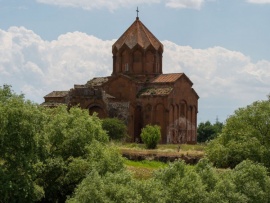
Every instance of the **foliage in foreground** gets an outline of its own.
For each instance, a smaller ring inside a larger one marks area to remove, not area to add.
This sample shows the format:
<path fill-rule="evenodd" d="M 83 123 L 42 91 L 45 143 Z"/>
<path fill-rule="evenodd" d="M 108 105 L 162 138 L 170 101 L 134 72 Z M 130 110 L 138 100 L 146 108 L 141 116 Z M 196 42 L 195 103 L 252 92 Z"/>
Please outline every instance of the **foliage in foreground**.
<path fill-rule="evenodd" d="M 0 87 L 0 183 L 0 202 L 33 202 L 37 201 L 50 202 L 64 202 L 68 195 L 72 194 L 75 188 L 86 176 L 90 172 L 95 169 L 98 173 L 103 174 L 110 172 L 118 171 L 123 168 L 123 162 L 121 156 L 116 150 L 106 146 L 108 142 L 108 137 L 106 133 L 102 128 L 101 120 L 95 116 L 89 116 L 88 112 L 79 108 L 73 108 L 68 111 L 65 106 L 51 109 L 45 108 L 25 100 L 22 95 L 17 95 L 12 92 L 9 86 Z"/>
<path fill-rule="evenodd" d="M 244 108 L 241 108 L 235 111 L 234 115 L 228 118 L 224 127 L 221 134 L 217 138 L 210 142 L 206 150 L 208 158 L 218 167 L 234 167 L 238 164 L 244 160 L 249 159 L 255 162 L 263 163 L 266 167 L 270 168 L 270 100 L 266 101 L 258 101 Z"/>
<path fill-rule="evenodd" d="M 0 192 L 1 202 L 12 202 L 14 197 L 18 200 L 22 199 L 26 202 L 35 200 L 40 197 L 38 186 L 35 184 L 33 175 L 34 171 L 34 165 L 38 160 L 38 150 L 40 145 L 38 137 L 39 133 L 43 130 L 42 124 L 43 120 L 42 113 L 38 110 L 37 106 L 28 101 L 24 100 L 23 95 L 16 95 L 11 91 L 10 86 L 5 85 L 0 88 Z"/>
<path fill-rule="evenodd" d="M 140 135 L 143 142 L 144 143 L 145 143 L 147 149 L 154 149 L 158 146 L 157 145 L 161 138 L 160 126 L 156 125 L 148 125 L 142 129 L 141 135 Z"/>
<path fill-rule="evenodd" d="M 145 180 L 134 179 L 132 174 L 124 168 L 123 160 L 117 150 L 108 146 L 108 137 L 103 129 L 101 120 L 95 116 L 89 116 L 87 111 L 76 108 L 67 111 L 65 105 L 52 109 L 45 109 L 24 99 L 22 95 L 16 95 L 11 91 L 9 86 L 0 87 L 0 191 L 1 203 L 18 202 L 101 202 L 158 202 L 162 203 L 181 202 L 203 202 L 207 203 L 226 202 L 254 202 L 265 203 L 270 202 L 270 179 L 267 174 L 267 170 L 263 165 L 247 160 L 240 163 L 233 169 L 224 170 L 220 172 L 215 169 L 208 160 L 203 159 L 195 166 L 188 166 L 183 161 L 176 162 L 156 173 L 152 178 Z M 259 141 L 265 140 L 262 147 L 267 147 L 268 140 L 258 138 Z M 250 127 L 251 132 L 260 135 L 257 131 Z M 264 132 L 267 128 L 263 125 L 259 128 Z M 257 116 L 254 122 L 263 120 Z M 265 123 L 269 121 L 264 117 Z M 251 114 L 256 116 L 256 111 Z M 230 132 L 228 127 L 225 132 Z M 239 131 L 240 136 L 242 131 Z"/>
<path fill-rule="evenodd" d="M 67 201 L 69 203 L 79 203 L 93 202 L 97 203 L 108 202 L 155 202 L 166 203 L 177 202 L 186 203 L 190 202 L 197 203 L 205 202 L 205 203 L 228 202 L 255 202 L 266 203 L 270 201 L 270 179 L 267 175 L 267 171 L 265 167 L 259 164 L 252 163 L 251 161 L 245 161 L 238 165 L 235 169 L 218 172 L 206 159 L 202 159 L 195 167 L 188 166 L 182 161 L 176 162 L 165 168 L 157 172 L 153 178 L 145 180 L 139 180 L 133 179 L 131 175 L 125 171 L 120 171 L 117 173 L 107 173 L 103 176 L 94 171 L 87 176 L 79 185 L 75 192 L 74 196 Z"/>

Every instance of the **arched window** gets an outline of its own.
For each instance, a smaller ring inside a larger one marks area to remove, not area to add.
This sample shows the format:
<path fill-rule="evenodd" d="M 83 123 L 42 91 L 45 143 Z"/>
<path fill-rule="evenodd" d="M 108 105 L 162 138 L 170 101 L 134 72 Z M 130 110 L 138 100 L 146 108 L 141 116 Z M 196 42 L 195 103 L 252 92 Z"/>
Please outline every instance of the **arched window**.
<path fill-rule="evenodd" d="M 128 51 L 125 50 L 122 54 L 122 72 L 130 71 L 129 70 L 129 55 Z"/>

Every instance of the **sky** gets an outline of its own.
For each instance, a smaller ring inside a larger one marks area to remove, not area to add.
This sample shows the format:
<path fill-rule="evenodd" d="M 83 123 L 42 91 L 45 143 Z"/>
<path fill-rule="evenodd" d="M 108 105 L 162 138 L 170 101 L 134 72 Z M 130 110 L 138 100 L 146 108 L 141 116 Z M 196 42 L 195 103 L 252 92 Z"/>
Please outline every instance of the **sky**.
<path fill-rule="evenodd" d="M 139 8 L 139 17 L 143 24 L 164 44 L 163 61 L 163 73 L 185 73 L 193 83 L 193 87 L 200 97 L 198 111 L 198 123 L 210 120 L 213 124 L 217 119 L 222 123 L 239 108 L 244 107 L 258 100 L 266 100 L 270 92 L 270 0 L 0 0 L 0 85 L 9 84 L 16 93 L 23 93 L 27 99 L 37 103 L 42 103 L 45 95 L 55 90 L 69 90 L 76 84 L 84 84 L 94 77 L 109 76 L 112 72 L 112 45 L 136 19 L 136 9 Z"/>

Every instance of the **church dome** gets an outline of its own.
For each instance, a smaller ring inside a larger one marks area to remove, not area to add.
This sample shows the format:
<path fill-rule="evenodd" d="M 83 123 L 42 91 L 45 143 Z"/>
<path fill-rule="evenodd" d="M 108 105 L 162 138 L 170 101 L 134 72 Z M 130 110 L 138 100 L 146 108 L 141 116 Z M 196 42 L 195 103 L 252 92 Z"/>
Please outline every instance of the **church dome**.
<path fill-rule="evenodd" d="M 117 41 L 113 44 L 112 49 L 113 51 L 117 51 L 121 49 L 124 45 L 132 49 L 137 45 L 139 45 L 142 49 L 146 50 L 149 46 L 152 46 L 156 51 L 163 52 L 163 45 L 148 29 L 139 19 L 138 17 L 137 17 L 133 24 L 129 27 Z"/>

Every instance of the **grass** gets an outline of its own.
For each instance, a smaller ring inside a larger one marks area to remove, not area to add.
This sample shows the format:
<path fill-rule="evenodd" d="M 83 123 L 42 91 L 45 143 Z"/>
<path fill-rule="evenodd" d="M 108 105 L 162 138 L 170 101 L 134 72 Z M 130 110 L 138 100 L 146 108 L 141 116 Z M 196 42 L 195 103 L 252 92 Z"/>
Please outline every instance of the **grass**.
<path fill-rule="evenodd" d="M 200 144 L 194 145 L 180 144 L 182 145 L 176 144 L 161 144 L 157 146 L 157 149 L 152 150 L 146 149 L 145 144 L 129 143 L 111 142 L 111 146 L 112 145 L 116 147 L 123 153 L 121 154 L 126 154 L 144 156 L 146 160 L 138 161 L 133 161 L 126 159 L 125 164 L 126 168 L 133 174 L 134 178 L 143 180 L 151 178 L 155 170 L 161 169 L 168 166 L 166 163 L 158 161 L 153 161 L 153 157 L 159 156 L 172 157 L 176 156 L 177 157 L 183 157 L 181 156 L 190 157 L 198 157 L 200 158 L 204 156 L 204 152 L 206 145 Z"/>
<path fill-rule="evenodd" d="M 157 149 L 160 150 L 170 150 L 174 151 L 179 149 L 178 148 L 180 145 L 180 150 L 186 151 L 191 150 L 200 151 L 204 151 L 206 145 L 204 144 L 189 145 L 187 144 L 159 144 L 158 146 L 157 144 Z M 123 148 L 143 149 L 147 149 L 146 148 L 144 144 L 132 143 L 113 143 Z"/>
<path fill-rule="evenodd" d="M 125 160 L 125 165 L 129 166 L 138 167 L 142 167 L 152 169 L 156 169 L 163 168 L 169 165 L 167 164 L 162 162 L 154 161 L 145 160 L 141 161 L 137 161 Z"/>
<path fill-rule="evenodd" d="M 169 165 L 162 162 L 154 161 L 142 160 L 144 161 L 137 161 L 125 160 L 125 162 L 124 163 L 128 170 L 132 173 L 134 178 L 142 180 L 148 179 L 152 177 L 155 170 L 156 170 L 167 167 Z"/>
<path fill-rule="evenodd" d="M 167 144 L 165 145 L 158 145 L 158 149 L 162 150 L 167 149 L 178 150 L 179 145 L 180 146 L 180 150 L 185 151 L 204 151 L 205 147 L 205 144 L 187 145 L 189 144 Z"/>

